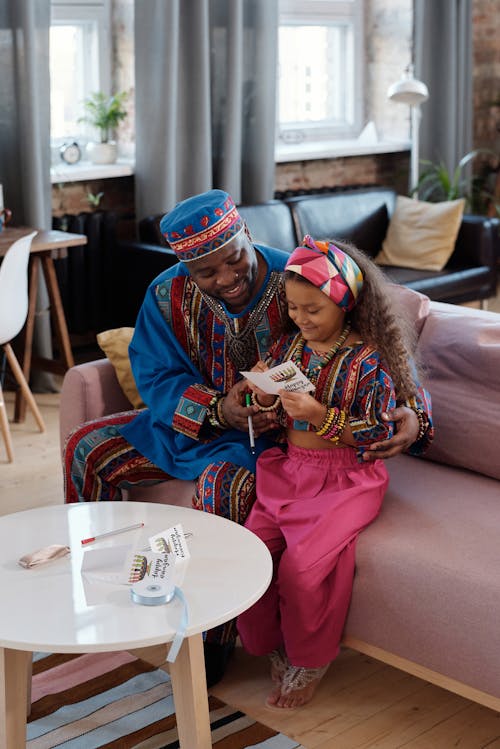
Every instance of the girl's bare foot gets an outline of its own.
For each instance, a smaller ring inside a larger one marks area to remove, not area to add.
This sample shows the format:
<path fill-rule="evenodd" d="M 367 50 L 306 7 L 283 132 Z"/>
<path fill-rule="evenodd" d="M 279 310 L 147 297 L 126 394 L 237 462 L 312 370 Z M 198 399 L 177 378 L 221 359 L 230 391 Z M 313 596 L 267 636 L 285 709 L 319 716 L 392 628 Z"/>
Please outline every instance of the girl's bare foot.
<path fill-rule="evenodd" d="M 281 697 L 281 684 L 277 683 L 269 694 L 265 702 L 265 706 L 271 708 L 276 708 L 278 702 Z"/>
<path fill-rule="evenodd" d="M 312 698 L 320 681 L 326 672 L 329 664 L 325 666 L 318 668 L 309 669 L 301 667 L 289 666 L 283 678 L 279 695 L 276 688 L 269 696 L 266 703 L 269 707 L 273 707 L 283 709 L 294 709 L 302 706 L 308 703 Z"/>
<path fill-rule="evenodd" d="M 290 664 L 286 655 L 282 649 L 278 649 L 273 651 L 268 655 L 271 663 L 271 678 L 275 686 L 268 696 L 265 703 L 269 707 L 274 707 L 281 696 L 282 681 L 290 665 Z"/>
<path fill-rule="evenodd" d="M 271 663 L 271 679 L 277 684 L 281 685 L 284 676 L 290 664 L 286 655 L 281 648 L 273 651 L 268 655 Z"/>

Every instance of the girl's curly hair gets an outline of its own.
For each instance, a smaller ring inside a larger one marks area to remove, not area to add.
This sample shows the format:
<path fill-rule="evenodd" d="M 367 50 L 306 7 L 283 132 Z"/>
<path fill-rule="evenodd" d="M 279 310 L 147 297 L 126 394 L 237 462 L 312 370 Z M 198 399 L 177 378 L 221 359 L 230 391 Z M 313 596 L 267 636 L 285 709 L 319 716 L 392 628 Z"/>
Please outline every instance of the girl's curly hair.
<path fill-rule="evenodd" d="M 398 402 L 402 402 L 415 395 L 417 390 L 415 378 L 419 374 L 414 352 L 415 344 L 415 335 L 400 306 L 395 311 L 389 284 L 382 272 L 368 255 L 348 242 L 328 239 L 335 245 L 347 253 L 358 265 L 363 275 L 363 285 L 355 307 L 348 315 L 353 327 L 360 335 L 363 341 L 377 349 L 388 368 L 394 383 Z M 289 277 L 307 282 L 302 276 L 285 271 L 285 278 Z"/>

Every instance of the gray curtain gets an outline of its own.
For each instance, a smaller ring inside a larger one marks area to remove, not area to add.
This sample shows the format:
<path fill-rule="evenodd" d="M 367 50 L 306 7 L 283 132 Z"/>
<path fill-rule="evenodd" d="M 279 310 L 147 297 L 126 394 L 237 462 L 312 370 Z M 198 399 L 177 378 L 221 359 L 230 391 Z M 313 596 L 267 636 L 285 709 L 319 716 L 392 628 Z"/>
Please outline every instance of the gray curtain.
<path fill-rule="evenodd" d="M 415 22 L 415 76 L 425 82 L 429 89 L 429 99 L 422 107 L 422 116 L 420 128 L 420 157 L 434 162 L 442 160 L 450 171 L 455 168 L 462 156 L 472 149 L 473 139 L 472 118 L 472 0 L 414 0 Z"/>
<path fill-rule="evenodd" d="M 50 0 L 0 0 L 0 182 L 3 186 L 5 205 L 13 211 L 13 223 L 43 229 L 51 229 L 50 134 L 50 97 L 49 52 Z M 38 306 L 34 337 L 35 353 L 50 357 L 52 352 L 47 290 L 41 277 L 38 298 Z M 34 389 L 53 389 L 53 379 L 49 374 L 37 375 Z"/>
<path fill-rule="evenodd" d="M 135 0 L 136 167 L 135 174 L 137 219 L 166 211 L 187 196 L 216 187 L 228 191 L 237 202 L 260 202 L 273 197 L 278 9 L 278 0 Z"/>
<path fill-rule="evenodd" d="M 13 210 L 13 222 L 49 230 L 51 224 L 50 141 L 50 107 L 49 48 L 50 0 L 3 0 L 0 4 L 0 100 L 2 113 L 0 119 L 0 181 L 3 185 L 5 205 Z"/>

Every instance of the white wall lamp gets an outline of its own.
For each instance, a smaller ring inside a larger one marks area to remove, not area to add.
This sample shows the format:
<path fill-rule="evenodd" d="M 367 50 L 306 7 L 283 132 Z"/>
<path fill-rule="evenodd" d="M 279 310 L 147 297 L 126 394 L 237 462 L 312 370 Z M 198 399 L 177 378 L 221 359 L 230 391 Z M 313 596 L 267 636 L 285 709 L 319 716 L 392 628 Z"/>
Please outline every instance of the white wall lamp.
<path fill-rule="evenodd" d="M 414 78 L 413 71 L 413 65 L 410 63 L 400 80 L 390 86 L 388 90 L 387 95 L 390 100 L 410 106 L 411 124 L 411 157 L 409 186 L 410 194 L 417 187 L 419 178 L 419 128 L 421 116 L 420 105 L 428 99 L 429 95 L 427 86 L 422 82 Z"/>

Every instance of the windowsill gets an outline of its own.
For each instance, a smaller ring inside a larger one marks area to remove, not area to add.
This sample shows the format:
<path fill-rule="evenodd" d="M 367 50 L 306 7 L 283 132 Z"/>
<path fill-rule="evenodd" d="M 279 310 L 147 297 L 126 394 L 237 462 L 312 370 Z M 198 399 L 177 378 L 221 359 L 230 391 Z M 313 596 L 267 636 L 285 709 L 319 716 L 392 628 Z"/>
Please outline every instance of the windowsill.
<path fill-rule="evenodd" d="M 88 161 L 82 161 L 74 165 L 69 165 L 63 164 L 51 167 L 51 184 L 83 181 L 128 176 L 133 175 L 135 163 L 133 159 L 119 158 L 116 163 L 112 164 L 102 165 L 94 164 Z"/>
<path fill-rule="evenodd" d="M 276 147 L 275 154 L 275 162 L 279 163 L 369 155 L 409 151 L 411 147 L 410 141 L 386 141 L 374 143 L 361 143 L 357 140 L 339 140 L 297 144 L 281 144 Z M 135 160 L 128 158 L 119 158 L 116 163 L 107 165 L 100 165 L 87 161 L 82 161 L 74 165 L 61 164 L 51 167 L 51 184 L 111 178 L 134 175 Z"/>
<path fill-rule="evenodd" d="M 275 155 L 276 163 L 313 160 L 378 154 L 385 153 L 403 152 L 411 149 L 410 141 L 385 141 L 373 143 L 364 143 L 354 140 L 344 140 L 303 143 L 299 144 L 281 144 L 276 146 Z"/>

